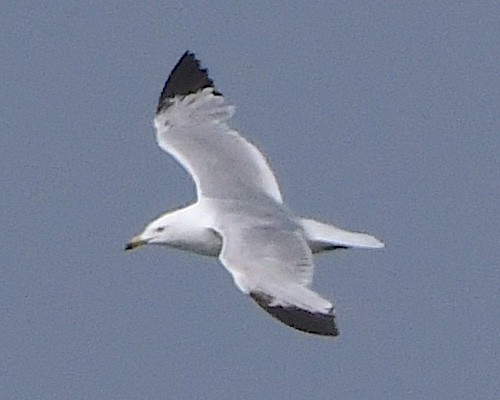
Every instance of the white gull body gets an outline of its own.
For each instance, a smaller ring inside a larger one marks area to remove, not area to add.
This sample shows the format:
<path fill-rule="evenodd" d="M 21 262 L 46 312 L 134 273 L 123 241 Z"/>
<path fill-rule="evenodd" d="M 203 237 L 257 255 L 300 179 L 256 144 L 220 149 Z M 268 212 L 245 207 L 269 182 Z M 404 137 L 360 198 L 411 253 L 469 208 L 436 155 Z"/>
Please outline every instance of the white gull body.
<path fill-rule="evenodd" d="M 159 146 L 174 157 L 192 176 L 196 184 L 197 200 L 194 204 L 165 214 L 148 224 L 141 234 L 134 237 L 126 246 L 127 250 L 146 244 L 160 244 L 218 258 L 224 267 L 230 272 L 237 287 L 244 293 L 249 295 L 264 309 L 277 319 L 298 330 L 325 336 L 338 336 L 333 304 L 310 288 L 313 276 L 313 254 L 339 248 L 382 248 L 383 243 L 371 235 L 343 230 L 331 225 L 293 215 L 284 204 L 276 179 L 265 158 L 257 148 L 228 126 L 227 122 L 234 113 L 234 107 L 226 104 L 223 96 L 216 89 L 206 70 L 201 68 L 199 62 L 192 53 L 186 52 L 172 71 L 161 94 L 154 122 Z"/>

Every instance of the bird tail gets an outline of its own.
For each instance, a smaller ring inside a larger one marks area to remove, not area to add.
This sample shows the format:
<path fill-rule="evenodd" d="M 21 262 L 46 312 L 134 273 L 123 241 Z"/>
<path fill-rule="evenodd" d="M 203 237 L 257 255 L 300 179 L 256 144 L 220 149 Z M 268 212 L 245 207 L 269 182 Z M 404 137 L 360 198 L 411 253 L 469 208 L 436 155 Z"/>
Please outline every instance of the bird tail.
<path fill-rule="evenodd" d="M 369 234 L 341 229 L 332 225 L 323 223 L 312 219 L 300 218 L 298 222 L 303 227 L 309 246 L 313 253 L 317 253 L 328 250 L 333 250 L 339 248 L 365 248 L 369 249 L 384 248 L 384 243 L 375 237 Z"/>

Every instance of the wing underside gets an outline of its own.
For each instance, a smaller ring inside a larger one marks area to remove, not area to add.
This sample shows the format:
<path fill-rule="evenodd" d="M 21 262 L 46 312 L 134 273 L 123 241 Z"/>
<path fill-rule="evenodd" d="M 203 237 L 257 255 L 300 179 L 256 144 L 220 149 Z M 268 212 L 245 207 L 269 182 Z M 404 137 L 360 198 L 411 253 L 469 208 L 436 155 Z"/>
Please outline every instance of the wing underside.
<path fill-rule="evenodd" d="M 329 313 L 316 313 L 294 306 L 289 306 L 273 305 L 274 300 L 271 296 L 261 292 L 251 292 L 250 296 L 258 305 L 272 316 L 283 323 L 293 328 L 304 332 L 326 336 L 338 336 L 339 333 L 333 312 Z"/>
<path fill-rule="evenodd" d="M 312 281 L 313 270 L 312 255 L 308 246 L 300 231 L 296 231 L 269 227 L 254 227 L 250 229 L 236 229 L 227 231 L 222 234 L 223 240 L 223 247 L 220 256 L 221 262 L 232 275 L 236 285 L 245 293 L 250 295 L 257 304 L 275 318 L 285 324 L 300 331 L 326 336 L 338 336 L 338 331 L 335 320 L 334 309 L 331 303 L 309 288 Z"/>
<path fill-rule="evenodd" d="M 276 179 L 265 158 L 256 147 L 227 125 L 226 121 L 230 119 L 234 112 L 234 106 L 225 104 L 223 96 L 215 87 L 206 70 L 201 68 L 198 60 L 190 53 L 186 53 L 173 70 L 167 81 L 160 97 L 154 122 L 157 132 L 157 140 L 160 147 L 174 157 L 192 176 L 197 187 L 198 195 L 215 198 L 246 199 L 263 194 L 282 204 L 282 199 Z"/>

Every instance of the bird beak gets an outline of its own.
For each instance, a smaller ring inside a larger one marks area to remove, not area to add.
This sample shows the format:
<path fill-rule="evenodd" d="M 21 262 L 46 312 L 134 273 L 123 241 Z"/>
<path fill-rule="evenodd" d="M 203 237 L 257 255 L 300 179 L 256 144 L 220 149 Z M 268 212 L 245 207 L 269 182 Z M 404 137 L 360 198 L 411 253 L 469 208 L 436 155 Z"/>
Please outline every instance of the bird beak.
<path fill-rule="evenodd" d="M 125 251 L 132 250 L 136 248 L 140 247 L 145 244 L 147 244 L 147 241 L 142 239 L 138 236 L 134 236 L 125 246 Z"/>

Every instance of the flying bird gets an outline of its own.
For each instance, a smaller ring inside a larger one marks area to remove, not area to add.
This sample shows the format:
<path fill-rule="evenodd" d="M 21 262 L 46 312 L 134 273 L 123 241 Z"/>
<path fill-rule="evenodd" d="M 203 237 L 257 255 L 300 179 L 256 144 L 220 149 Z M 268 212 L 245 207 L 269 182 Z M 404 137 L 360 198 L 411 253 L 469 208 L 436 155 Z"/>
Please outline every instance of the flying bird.
<path fill-rule="evenodd" d="M 325 336 L 337 336 L 339 332 L 332 303 L 311 289 L 314 268 L 313 254 L 344 248 L 381 248 L 385 245 L 373 236 L 363 233 L 348 231 L 329 224 L 295 215 L 285 205 L 275 176 L 262 153 L 228 124 L 235 110 L 224 98 L 193 53 L 187 51 L 180 59 L 168 77 L 159 99 L 154 120 L 157 141 L 160 147 L 176 159 L 192 177 L 196 185 L 197 199 L 195 203 L 166 213 L 146 225 L 143 231 L 128 242 L 124 249 L 130 250 L 146 244 L 167 246 L 217 258 L 231 275 L 236 286 L 276 319 L 297 330 Z"/>

